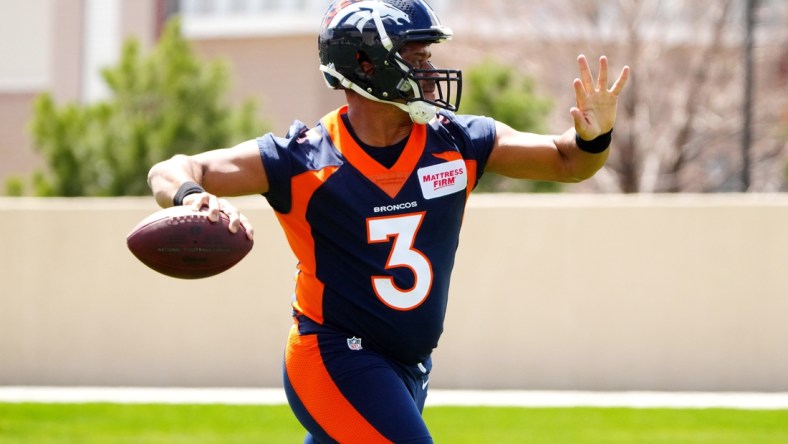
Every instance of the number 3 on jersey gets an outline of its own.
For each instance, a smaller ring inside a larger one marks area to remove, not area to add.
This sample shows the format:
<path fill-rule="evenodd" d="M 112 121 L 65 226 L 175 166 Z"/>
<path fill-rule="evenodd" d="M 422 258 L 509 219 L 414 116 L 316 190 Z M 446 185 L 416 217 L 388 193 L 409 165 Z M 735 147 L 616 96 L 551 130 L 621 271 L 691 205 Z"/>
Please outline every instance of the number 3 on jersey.
<path fill-rule="evenodd" d="M 426 256 L 420 251 L 414 248 L 414 242 L 425 213 L 421 212 L 412 214 L 371 218 L 367 220 L 368 243 L 389 242 L 393 236 L 393 245 L 386 265 L 386 269 L 401 267 L 409 268 L 414 273 L 414 286 L 409 289 L 402 289 L 397 286 L 392 276 L 372 276 L 372 285 L 379 299 L 389 307 L 398 310 L 411 310 L 422 304 L 428 295 L 431 288 L 433 276 L 431 265 Z"/>

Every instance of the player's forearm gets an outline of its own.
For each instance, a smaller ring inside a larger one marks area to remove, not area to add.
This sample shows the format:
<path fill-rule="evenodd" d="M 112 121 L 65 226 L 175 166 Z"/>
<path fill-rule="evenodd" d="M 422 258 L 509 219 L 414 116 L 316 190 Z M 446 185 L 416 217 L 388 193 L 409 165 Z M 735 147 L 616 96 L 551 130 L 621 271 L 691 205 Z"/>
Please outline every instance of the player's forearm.
<path fill-rule="evenodd" d="M 578 146 L 575 139 L 576 133 L 573 128 L 554 139 L 556 146 L 562 157 L 566 167 L 567 177 L 564 182 L 580 182 L 589 179 L 599 170 L 603 167 L 607 160 L 609 155 L 609 148 L 599 153 L 591 153 L 581 150 Z"/>
<path fill-rule="evenodd" d="M 173 198 L 181 185 L 187 181 L 191 181 L 199 184 L 202 180 L 201 169 L 196 166 L 194 162 L 190 157 L 183 155 L 177 155 L 169 159 L 155 164 L 150 170 L 148 176 L 148 184 L 158 205 L 164 208 L 173 206 Z"/>

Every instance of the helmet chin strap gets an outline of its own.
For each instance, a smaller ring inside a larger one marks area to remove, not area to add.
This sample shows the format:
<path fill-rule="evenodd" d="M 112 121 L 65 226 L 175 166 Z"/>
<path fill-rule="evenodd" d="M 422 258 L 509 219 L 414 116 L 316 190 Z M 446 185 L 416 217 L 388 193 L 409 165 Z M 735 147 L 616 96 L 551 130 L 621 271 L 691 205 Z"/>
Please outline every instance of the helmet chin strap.
<path fill-rule="evenodd" d="M 397 102 L 382 100 L 376 97 L 354 83 L 338 72 L 332 66 L 321 65 L 319 70 L 337 79 L 344 88 L 352 90 L 357 93 L 370 100 L 395 106 L 403 111 L 408 113 L 413 122 L 419 124 L 426 124 L 432 120 L 437 113 L 437 107 L 421 100 L 416 100 L 405 104 Z"/>

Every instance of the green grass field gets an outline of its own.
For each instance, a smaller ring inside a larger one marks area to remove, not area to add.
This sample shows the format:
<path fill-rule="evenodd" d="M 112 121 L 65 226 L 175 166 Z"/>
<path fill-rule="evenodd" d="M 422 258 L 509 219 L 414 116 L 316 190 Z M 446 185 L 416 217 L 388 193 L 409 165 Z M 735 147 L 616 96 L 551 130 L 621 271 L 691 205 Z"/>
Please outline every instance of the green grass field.
<path fill-rule="evenodd" d="M 592 444 L 662 444 L 779 444 L 788 443 L 788 410 L 680 409 L 564 408 L 504 408 L 432 407 L 425 410 L 425 417 L 437 443 L 518 443 L 541 444 L 553 443 Z M 286 406 L 161 405 L 115 404 L 66 404 L 0 403 L 0 444 L 32 443 L 39 444 L 118 444 L 301 443 L 304 432 Z"/>

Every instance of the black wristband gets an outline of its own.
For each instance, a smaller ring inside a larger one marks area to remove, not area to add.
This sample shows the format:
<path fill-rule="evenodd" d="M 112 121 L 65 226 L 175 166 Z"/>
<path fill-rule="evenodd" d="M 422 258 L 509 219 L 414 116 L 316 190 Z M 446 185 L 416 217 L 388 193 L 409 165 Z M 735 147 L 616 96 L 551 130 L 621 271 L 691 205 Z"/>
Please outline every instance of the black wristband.
<path fill-rule="evenodd" d="M 188 181 L 181 185 L 176 193 L 173 198 L 173 203 L 175 206 L 179 206 L 183 205 L 183 199 L 187 196 L 191 194 L 201 193 L 205 191 L 200 185 L 194 182 Z"/>
<path fill-rule="evenodd" d="M 595 139 L 588 141 L 583 139 L 576 133 L 576 144 L 580 150 L 593 154 L 598 154 L 604 152 L 609 146 L 612 140 L 612 128 L 610 131 L 595 138 Z"/>

